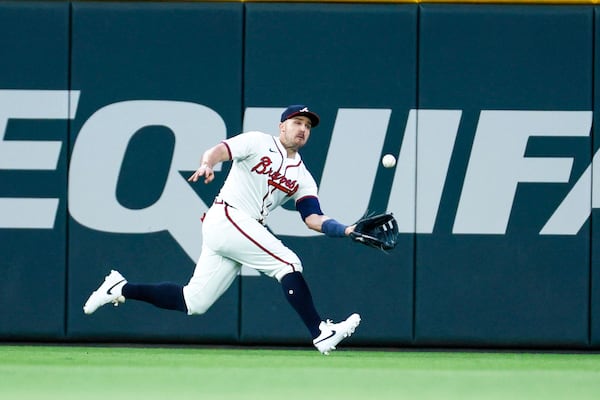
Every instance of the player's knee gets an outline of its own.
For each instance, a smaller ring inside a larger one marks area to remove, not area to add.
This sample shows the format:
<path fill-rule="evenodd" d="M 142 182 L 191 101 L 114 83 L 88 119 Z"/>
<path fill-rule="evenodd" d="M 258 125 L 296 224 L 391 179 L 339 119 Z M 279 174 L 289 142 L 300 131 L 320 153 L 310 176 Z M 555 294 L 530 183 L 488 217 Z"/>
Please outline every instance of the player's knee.
<path fill-rule="evenodd" d="M 184 291 L 184 297 L 187 309 L 187 315 L 200 315 L 206 313 L 211 306 L 214 302 L 214 300 L 206 297 L 200 292 L 195 294 L 193 291 L 185 290 L 189 288 L 185 286 Z"/>
<path fill-rule="evenodd" d="M 297 273 L 302 273 L 303 270 L 302 265 L 298 260 L 298 264 L 288 265 L 289 264 L 283 265 L 280 269 L 276 270 L 273 270 L 273 274 L 270 276 L 276 279 L 280 282 L 283 277 L 289 274 L 299 272 Z"/>
<path fill-rule="evenodd" d="M 189 307 L 188 305 L 188 315 L 201 315 L 205 313 L 211 307 L 209 306 L 202 306 L 194 305 L 193 307 Z"/>
<path fill-rule="evenodd" d="M 186 298 L 187 307 L 188 311 L 188 315 L 201 315 L 207 312 L 210 308 L 214 302 L 207 299 L 198 298 L 194 298 L 189 301 Z"/>

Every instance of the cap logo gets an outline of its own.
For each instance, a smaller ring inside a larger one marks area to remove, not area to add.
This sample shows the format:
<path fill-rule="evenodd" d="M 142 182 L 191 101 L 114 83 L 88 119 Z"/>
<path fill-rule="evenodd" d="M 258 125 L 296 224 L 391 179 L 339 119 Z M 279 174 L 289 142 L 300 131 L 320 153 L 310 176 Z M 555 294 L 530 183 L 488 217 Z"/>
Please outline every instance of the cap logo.
<path fill-rule="evenodd" d="M 299 115 L 306 116 L 311 120 L 312 127 L 316 127 L 319 123 L 319 116 L 315 113 L 309 110 L 309 106 L 302 104 L 297 105 L 293 105 L 289 106 L 285 109 L 281 115 L 281 123 L 288 119 L 295 117 Z"/>

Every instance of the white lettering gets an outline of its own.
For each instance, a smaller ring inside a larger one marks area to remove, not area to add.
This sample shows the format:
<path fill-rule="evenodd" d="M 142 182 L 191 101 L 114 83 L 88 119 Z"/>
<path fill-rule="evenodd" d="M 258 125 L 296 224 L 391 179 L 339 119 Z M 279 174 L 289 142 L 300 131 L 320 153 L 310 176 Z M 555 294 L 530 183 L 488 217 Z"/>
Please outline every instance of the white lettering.
<path fill-rule="evenodd" d="M 404 135 L 389 201 L 387 208 L 393 211 L 398 223 L 400 232 L 407 233 L 432 233 L 447 175 L 462 112 L 458 110 L 411 110 L 408 119 Z"/>
<path fill-rule="evenodd" d="M 380 161 L 392 111 L 391 109 L 342 109 L 338 110 L 319 187 L 319 197 L 325 214 L 329 214 L 345 223 L 353 223 L 366 212 L 374 186 L 375 178 L 380 166 Z"/>
<path fill-rule="evenodd" d="M 5 140 L 7 126 L 10 119 L 72 119 L 75 114 L 79 98 L 79 91 L 49 90 L 0 90 L 0 170 L 56 170 L 62 144 L 62 141 Z M 26 228 L 53 229 L 59 202 L 58 198 L 41 199 L 37 198 L 1 198 L 0 203 L 0 228 Z M 65 138 L 67 133 L 65 125 Z"/>
<path fill-rule="evenodd" d="M 196 170 L 201 152 L 227 137 L 225 123 L 216 112 L 202 105 L 187 102 L 142 100 L 114 103 L 98 110 L 85 122 L 75 141 L 70 162 L 68 199 L 71 216 L 83 225 L 100 231 L 122 233 L 148 233 L 167 230 L 193 260 L 198 259 L 201 243 L 200 214 L 208 208 L 179 172 Z M 505 234 L 518 185 L 522 183 L 569 183 L 573 159 L 568 157 L 524 157 L 529 137 L 589 137 L 592 121 L 592 111 L 513 111 L 481 110 L 453 227 L 454 234 Z M 462 114 L 460 110 L 413 110 L 408 115 L 387 208 L 396 215 L 401 233 L 433 234 Z M 366 211 L 372 194 L 391 115 L 391 109 L 338 109 L 321 177 L 319 194 L 324 211 L 347 223 L 354 221 Z M 0 170 L 56 170 L 63 141 L 23 140 L 7 139 L 10 119 L 74 119 L 81 92 L 42 90 L 0 90 Z M 130 209 L 121 205 L 116 197 L 116 188 L 129 141 L 140 129 L 152 125 L 165 126 L 171 130 L 176 140 L 170 168 L 163 192 L 155 203 L 143 209 Z M 600 149 L 594 156 L 592 163 L 577 180 L 568 194 L 540 231 L 541 235 L 577 234 L 588 219 L 593 208 L 600 208 Z M 0 228 L 52 229 L 56 221 L 59 198 L 42 198 L 0 197 Z M 278 208 L 269 219 L 269 227 L 279 235 L 309 237 L 319 234 L 306 228 L 295 209 Z M 271 108 L 248 108 L 244 116 L 243 131 L 258 130 L 277 135 L 279 117 L 284 107 Z M 352 201 L 348 201 L 349 187 L 352 191 Z"/>
<path fill-rule="evenodd" d="M 475 137 L 453 228 L 453 233 L 464 234 L 476 233 L 489 234 L 505 234 L 517 187 L 520 182 L 568 182 L 573 160 L 569 158 L 533 157 L 524 157 L 529 136 L 588 136 L 591 126 L 592 112 L 558 111 L 482 111 Z"/>
<path fill-rule="evenodd" d="M 591 164 L 584 172 L 575 184 L 571 190 L 541 230 L 539 234 L 548 235 L 558 235 L 563 234 L 576 235 L 590 216 L 592 208 L 600 208 L 600 149 L 594 156 Z"/>
<path fill-rule="evenodd" d="M 198 167 L 200 155 L 205 149 L 226 138 L 226 127 L 221 117 L 214 110 L 198 104 L 172 101 L 127 101 L 109 105 L 99 110 L 90 117 L 82 127 L 73 150 L 69 174 L 69 210 L 73 218 L 83 225 L 100 231 L 130 233 L 148 233 L 167 230 L 194 262 L 199 256 L 201 247 L 201 225 L 199 217 L 208 207 L 197 195 L 179 171 L 184 170 L 192 171 Z M 130 139 L 137 131 L 146 126 L 164 126 L 170 128 L 175 137 L 175 147 L 170 170 L 162 195 L 155 203 L 143 209 L 135 210 L 124 207 L 116 199 L 116 187 L 124 156 Z"/>

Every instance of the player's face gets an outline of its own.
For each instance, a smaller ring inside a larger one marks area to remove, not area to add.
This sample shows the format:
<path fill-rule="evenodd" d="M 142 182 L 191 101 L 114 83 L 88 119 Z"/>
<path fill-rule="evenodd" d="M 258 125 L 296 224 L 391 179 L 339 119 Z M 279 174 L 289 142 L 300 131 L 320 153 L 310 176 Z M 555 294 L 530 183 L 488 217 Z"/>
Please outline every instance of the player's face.
<path fill-rule="evenodd" d="M 284 147 L 290 152 L 295 152 L 305 145 L 310 135 L 311 127 L 311 120 L 307 117 L 301 116 L 297 116 L 280 123 L 280 140 Z"/>

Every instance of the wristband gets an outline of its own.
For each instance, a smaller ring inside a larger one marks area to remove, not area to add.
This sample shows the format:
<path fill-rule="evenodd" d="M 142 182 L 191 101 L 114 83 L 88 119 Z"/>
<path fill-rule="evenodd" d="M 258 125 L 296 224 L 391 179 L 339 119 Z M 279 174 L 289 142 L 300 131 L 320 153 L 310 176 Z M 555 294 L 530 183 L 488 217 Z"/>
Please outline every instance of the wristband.
<path fill-rule="evenodd" d="M 340 223 L 333 219 L 329 219 L 322 223 L 321 230 L 326 236 L 331 237 L 345 237 L 345 230 L 347 226 Z"/>

